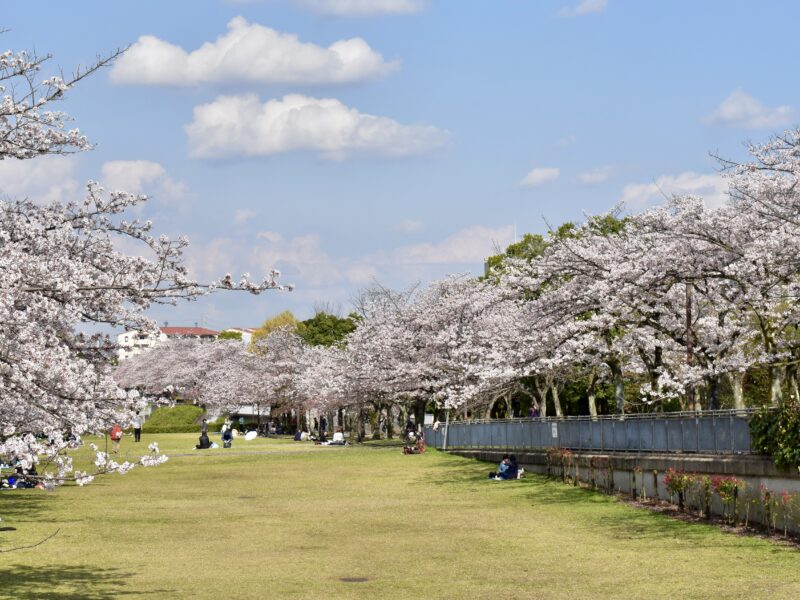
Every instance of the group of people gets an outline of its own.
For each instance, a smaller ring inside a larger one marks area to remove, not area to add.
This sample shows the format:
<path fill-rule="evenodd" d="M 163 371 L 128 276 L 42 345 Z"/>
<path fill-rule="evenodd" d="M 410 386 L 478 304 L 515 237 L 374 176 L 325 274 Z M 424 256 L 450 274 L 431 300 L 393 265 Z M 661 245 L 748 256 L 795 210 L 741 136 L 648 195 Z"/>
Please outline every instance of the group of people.
<path fill-rule="evenodd" d="M 118 454 L 120 449 L 120 443 L 124 434 L 122 427 L 119 423 L 114 423 L 109 433 L 112 443 L 112 453 Z M 134 442 L 139 443 L 141 439 L 142 428 L 144 420 L 139 411 L 136 411 L 134 418 L 131 423 L 134 435 Z"/>
<path fill-rule="evenodd" d="M 316 443 L 322 445 L 347 445 L 343 432 L 341 428 L 337 428 L 334 432 L 331 440 L 328 440 L 324 430 L 321 431 L 319 440 L 316 440 Z"/>
<path fill-rule="evenodd" d="M 421 454 L 425 452 L 426 448 L 423 429 L 417 430 L 412 420 L 409 419 L 406 425 L 406 430 L 404 440 L 403 454 Z"/>
<path fill-rule="evenodd" d="M 20 465 L 18 463 L 12 474 L 0 478 L 0 489 L 40 488 L 44 487 L 43 483 L 39 480 L 35 465 L 31 465 L 27 470 Z"/>
<path fill-rule="evenodd" d="M 514 480 L 520 478 L 522 471 L 518 465 L 516 456 L 512 454 L 504 454 L 497 470 L 489 473 L 489 479 L 498 480 Z"/>
<path fill-rule="evenodd" d="M 206 418 L 203 418 L 201 425 L 201 429 L 199 441 L 195 448 L 198 449 L 208 449 L 218 447 L 218 445 L 210 440 L 208 433 L 208 422 Z M 220 429 L 221 440 L 224 448 L 231 448 L 234 435 L 234 431 L 232 423 L 230 419 L 226 419 Z"/>

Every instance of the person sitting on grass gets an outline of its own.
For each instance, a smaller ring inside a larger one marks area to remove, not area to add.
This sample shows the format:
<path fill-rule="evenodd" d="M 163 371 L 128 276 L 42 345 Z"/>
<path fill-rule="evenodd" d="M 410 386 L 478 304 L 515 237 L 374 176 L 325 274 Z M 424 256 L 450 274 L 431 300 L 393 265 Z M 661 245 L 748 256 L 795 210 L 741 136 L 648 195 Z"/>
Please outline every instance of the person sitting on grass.
<path fill-rule="evenodd" d="M 211 443 L 206 431 L 200 434 L 199 443 L 196 447 L 196 449 L 208 449 L 211 447 Z"/>
<path fill-rule="evenodd" d="M 501 479 L 503 475 L 508 468 L 510 463 L 510 458 L 508 454 L 504 454 L 500 463 L 499 463 L 497 471 L 493 471 L 489 473 L 489 479 Z"/>
<path fill-rule="evenodd" d="M 508 463 L 504 471 L 500 475 L 500 479 L 507 480 L 513 480 L 518 478 L 519 469 L 516 456 L 512 454 L 508 459 Z"/>
<path fill-rule="evenodd" d="M 329 445 L 345 445 L 344 435 L 341 429 L 337 428 L 333 435 L 333 438 Z"/>
<path fill-rule="evenodd" d="M 223 424 L 223 430 L 221 438 L 223 442 L 223 448 L 231 448 L 233 436 L 231 427 L 227 427 Z"/>
<path fill-rule="evenodd" d="M 424 432 L 420 431 L 417 437 L 417 441 L 416 446 L 419 454 L 425 453 L 426 447 L 424 436 Z"/>

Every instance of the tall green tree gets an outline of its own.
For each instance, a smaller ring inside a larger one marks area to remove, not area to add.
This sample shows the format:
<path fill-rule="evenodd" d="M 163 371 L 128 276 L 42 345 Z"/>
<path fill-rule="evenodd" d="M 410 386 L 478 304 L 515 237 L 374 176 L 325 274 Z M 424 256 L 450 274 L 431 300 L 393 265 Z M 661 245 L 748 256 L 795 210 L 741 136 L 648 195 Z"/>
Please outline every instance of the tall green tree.
<path fill-rule="evenodd" d="M 277 329 L 286 328 L 296 331 L 299 323 L 291 311 L 284 311 L 266 320 L 253 334 L 251 342 L 251 347 L 259 340 L 264 338 Z"/>
<path fill-rule="evenodd" d="M 356 329 L 358 317 L 354 312 L 343 318 L 324 312 L 319 312 L 313 317 L 298 324 L 297 333 L 307 344 L 318 346 L 330 346 L 342 344 L 346 336 Z"/>

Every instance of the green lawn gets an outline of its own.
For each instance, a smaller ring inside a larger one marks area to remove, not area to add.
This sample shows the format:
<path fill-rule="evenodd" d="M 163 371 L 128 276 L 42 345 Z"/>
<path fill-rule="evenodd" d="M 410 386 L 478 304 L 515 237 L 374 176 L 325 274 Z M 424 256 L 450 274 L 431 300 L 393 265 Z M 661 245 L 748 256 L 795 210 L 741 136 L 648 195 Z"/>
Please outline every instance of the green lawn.
<path fill-rule="evenodd" d="M 800 552 L 756 539 L 724 534 L 714 527 L 689 524 L 625 506 L 610 498 L 533 476 L 518 482 L 488 482 L 488 465 L 432 451 L 422 456 L 403 456 L 398 448 L 378 446 L 323 448 L 280 440 L 235 441 L 233 450 L 192 451 L 195 434 L 145 436 L 145 443 L 156 437 L 173 458 L 161 467 L 105 477 L 84 488 L 65 486 L 51 493 L 35 490 L 0 493 L 0 516 L 18 531 L 0 534 L 0 547 L 8 547 L 40 539 L 60 527 L 59 535 L 37 548 L 0 555 L 0 597 L 5 598 L 368 598 L 486 598 L 800 598 Z M 121 451 L 130 452 L 135 444 L 126 437 Z M 345 578 L 363 578 L 367 581 L 347 582 Z"/>

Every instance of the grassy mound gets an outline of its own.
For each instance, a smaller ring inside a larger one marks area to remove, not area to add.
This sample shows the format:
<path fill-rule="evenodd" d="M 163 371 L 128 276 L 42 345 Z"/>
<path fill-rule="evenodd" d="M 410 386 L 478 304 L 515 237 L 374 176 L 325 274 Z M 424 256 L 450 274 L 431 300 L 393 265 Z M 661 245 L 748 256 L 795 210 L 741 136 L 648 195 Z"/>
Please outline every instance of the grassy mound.
<path fill-rule="evenodd" d="M 203 411 L 200 407 L 192 405 L 180 405 L 172 407 L 156 408 L 143 425 L 143 433 L 191 433 L 199 431 Z M 209 431 L 215 431 L 219 429 L 220 424 L 213 423 L 209 423 Z"/>

